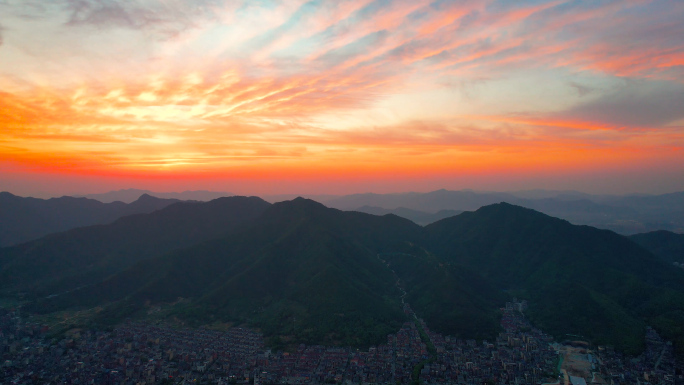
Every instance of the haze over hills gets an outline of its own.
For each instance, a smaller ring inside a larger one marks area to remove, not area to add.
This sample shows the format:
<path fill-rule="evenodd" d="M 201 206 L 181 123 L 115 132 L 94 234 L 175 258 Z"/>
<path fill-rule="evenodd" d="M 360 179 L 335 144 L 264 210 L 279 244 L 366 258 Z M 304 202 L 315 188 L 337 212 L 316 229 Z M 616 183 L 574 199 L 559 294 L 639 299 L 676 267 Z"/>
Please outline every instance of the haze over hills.
<path fill-rule="evenodd" d="M 458 210 L 441 210 L 435 213 L 429 213 L 410 209 L 402 207 L 400 207 L 393 209 L 387 209 L 379 207 L 367 206 L 363 206 L 353 211 L 362 212 L 375 215 L 382 215 L 393 214 L 410 220 L 417 224 L 423 226 L 451 216 L 456 215 L 462 212 Z"/>
<path fill-rule="evenodd" d="M 368 193 L 339 196 L 333 195 L 304 195 L 329 207 L 378 214 L 391 212 L 420 224 L 425 225 L 465 210 L 474 210 L 486 205 L 502 202 L 506 202 L 534 209 L 549 215 L 565 219 L 575 224 L 583 224 L 612 230 L 625 235 L 661 230 L 684 233 L 684 193 L 676 193 L 657 195 L 593 195 L 575 191 L 532 190 L 526 191 L 496 192 L 465 190 L 455 191 L 438 190 L 427 193 L 408 192 L 404 193 L 380 194 Z M 219 197 L 232 195 L 231 193 L 203 191 L 168 192 L 162 193 L 136 189 L 126 189 L 102 194 L 93 194 L 85 196 L 107 202 L 119 201 L 132 202 L 143 194 L 171 199 L 207 201 Z M 264 200 L 273 203 L 296 198 L 294 194 L 263 196 Z"/>
<path fill-rule="evenodd" d="M 106 203 L 91 199 L 83 198 L 65 197 L 45 199 L 40 199 L 28 197 L 20 197 L 7 192 L 0 192 L 0 247 L 13 245 L 39 238 L 48 234 L 64 231 L 77 227 L 109 223 L 124 216 L 141 213 L 148 213 L 161 209 L 178 201 L 174 199 L 162 199 L 143 194 L 137 196 L 135 200 L 129 204 L 120 202 Z"/>
<path fill-rule="evenodd" d="M 437 331 L 464 337 L 490 338 L 498 332 L 497 309 L 512 295 L 530 300 L 529 314 L 537 324 L 561 339 L 567 333 L 584 336 L 595 342 L 611 344 L 631 353 L 642 348 L 644 327 L 649 324 L 677 343 L 678 350 L 684 348 L 684 332 L 677 325 L 684 324 L 684 271 L 668 264 L 628 239 L 609 231 L 580 226 L 528 209 L 504 203 L 485 206 L 423 227 L 392 214 L 381 216 L 333 209 L 302 198 L 270 205 L 256 198 L 234 197 L 206 203 L 179 203 L 154 213 L 124 218 L 111 225 L 78 229 L 17 247 L 0 249 L 0 271 L 5 292 L 30 289 L 36 295 L 26 308 L 41 312 L 71 308 L 105 306 L 94 322 L 112 322 L 126 317 L 145 315 L 150 306 L 158 304 L 165 308 L 165 316 L 183 319 L 196 325 L 219 320 L 260 327 L 274 346 L 295 342 L 366 345 L 377 342 L 404 320 L 400 293 L 405 290 L 407 303 Z M 236 202 L 246 198 L 255 208 L 239 218 L 234 211 L 207 210 L 215 202 Z M 87 239 L 99 239 L 76 259 L 64 244 L 80 244 Z M 195 229 L 196 238 L 170 243 L 185 232 Z M 88 281 L 74 272 L 85 268 L 96 278 Z M 21 271 L 27 275 L 12 280 Z M 176 215 L 164 216 L 180 208 Z M 203 215 L 193 214 L 202 207 Z M 194 215 L 194 222 L 185 218 Z"/>
<path fill-rule="evenodd" d="M 443 210 L 468 211 L 477 209 L 483 206 L 502 202 L 506 202 L 534 209 L 549 215 L 565 219 L 575 224 L 582 224 L 612 230 L 626 235 L 657 230 L 667 230 L 675 232 L 684 232 L 684 192 L 659 195 L 633 195 L 623 196 L 593 195 L 572 191 L 555 191 L 537 190 L 517 192 L 477 192 L 470 190 L 453 191 L 439 190 L 433 192 L 423 193 L 369 194 L 355 194 L 322 200 L 325 205 L 339 209 L 364 211 L 367 206 L 391 210 L 402 208 L 430 214 Z"/>
<path fill-rule="evenodd" d="M 164 199 L 188 200 L 203 201 L 208 201 L 223 197 L 233 196 L 234 194 L 226 192 L 218 192 L 202 190 L 178 192 L 156 192 L 148 190 L 134 189 L 122 189 L 120 190 L 103 193 L 82 195 L 81 197 L 97 200 L 104 203 L 121 202 L 130 203 L 136 200 L 142 195 L 148 195 Z"/>

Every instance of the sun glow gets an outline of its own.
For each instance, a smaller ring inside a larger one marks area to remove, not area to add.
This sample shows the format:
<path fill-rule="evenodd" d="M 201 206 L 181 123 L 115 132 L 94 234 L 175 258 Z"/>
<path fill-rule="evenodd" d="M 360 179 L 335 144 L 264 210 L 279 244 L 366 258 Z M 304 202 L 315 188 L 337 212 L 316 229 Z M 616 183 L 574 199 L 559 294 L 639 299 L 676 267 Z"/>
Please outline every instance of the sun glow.
<path fill-rule="evenodd" d="M 0 3 L 0 171 L 109 176 L 126 175 L 150 179 L 184 177 L 206 180 L 274 177 L 325 183 L 329 178 L 344 179 L 362 189 L 368 178 L 413 180 L 418 189 L 425 180 L 475 174 L 496 178 L 505 175 L 531 176 L 543 172 L 578 173 L 651 167 L 654 173 L 684 162 L 682 39 L 684 8 L 680 3 L 665 5 L 642 1 L 585 6 L 558 1 L 537 4 L 488 2 L 458 3 L 391 0 L 382 4 L 365 0 L 315 3 L 293 1 L 264 4 L 216 2 L 211 8 L 202 3 L 179 1 L 177 9 L 158 7 L 158 1 L 116 2 L 122 13 L 115 15 L 93 4 L 89 15 L 74 19 L 72 2 L 60 2 L 41 11 L 20 2 Z M 641 16 L 662 27 L 645 33 L 635 21 Z"/>

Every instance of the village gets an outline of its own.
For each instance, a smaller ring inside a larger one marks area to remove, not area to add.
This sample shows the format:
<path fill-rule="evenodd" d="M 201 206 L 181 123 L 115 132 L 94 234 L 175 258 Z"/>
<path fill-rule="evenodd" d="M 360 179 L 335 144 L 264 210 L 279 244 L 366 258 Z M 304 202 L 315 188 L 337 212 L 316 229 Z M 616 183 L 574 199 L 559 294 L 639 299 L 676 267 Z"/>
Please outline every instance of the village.
<path fill-rule="evenodd" d="M 236 326 L 225 332 L 205 329 L 182 329 L 136 322 L 125 323 L 111 332 L 79 330 L 70 332 L 61 339 L 47 338 L 48 327 L 22 320 L 16 312 L 7 312 L 0 317 L 0 384 L 256 384 L 410 384 L 574 384 L 683 384 L 682 363 L 675 360 L 671 343 L 665 341 L 650 327 L 646 334 L 646 351 L 639 357 L 626 357 L 607 346 L 590 350 L 555 343 L 552 337 L 533 327 L 523 315 L 526 302 L 508 302 L 502 310 L 501 325 L 503 330 L 494 341 L 463 340 L 433 332 L 422 319 L 414 318 L 406 322 L 396 334 L 388 335 L 387 343 L 364 350 L 350 348 L 300 345 L 294 352 L 273 352 L 266 348 L 262 334 Z M 570 354 L 587 357 L 586 371 L 571 365 Z M 410 318 L 416 316 L 407 304 L 404 309 Z"/>

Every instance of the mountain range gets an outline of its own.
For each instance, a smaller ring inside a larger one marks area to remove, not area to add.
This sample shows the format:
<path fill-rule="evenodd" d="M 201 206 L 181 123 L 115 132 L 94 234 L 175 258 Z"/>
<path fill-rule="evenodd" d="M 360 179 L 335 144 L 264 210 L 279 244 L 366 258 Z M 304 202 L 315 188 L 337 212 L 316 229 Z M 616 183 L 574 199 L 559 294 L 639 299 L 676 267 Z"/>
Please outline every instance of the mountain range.
<path fill-rule="evenodd" d="M 389 214 L 393 214 L 410 220 L 415 223 L 424 226 L 442 219 L 459 214 L 464 211 L 456 210 L 440 210 L 435 213 L 431 213 L 409 209 L 408 208 L 400 207 L 393 209 L 386 209 L 381 207 L 367 206 L 363 206 L 353 211 L 356 211 L 380 216 Z"/>
<path fill-rule="evenodd" d="M 148 190 L 134 189 L 122 189 L 120 190 L 96 194 L 89 194 L 78 196 L 100 201 L 104 203 L 121 202 L 130 203 L 136 200 L 143 195 L 147 195 L 165 199 L 208 201 L 223 197 L 233 196 L 234 194 L 227 192 L 218 192 L 201 190 L 178 192 L 156 192 Z"/>
<path fill-rule="evenodd" d="M 11 247 L 0 248 L 0 290 L 10 288 L 38 296 L 54 294 L 92 283 L 142 260 L 176 249 L 188 246 L 223 235 L 235 227 L 258 216 L 269 204 L 258 198 L 231 197 L 217 199 L 206 203 L 194 202 L 177 202 L 162 209 L 149 214 L 139 214 L 123 217 L 110 224 L 81 227 Z M 146 199 L 159 200 L 151 197 Z"/>
<path fill-rule="evenodd" d="M 510 192 L 489 192 L 436 190 L 432 192 L 420 193 L 329 195 L 312 195 L 306 196 L 329 207 L 378 215 L 393 213 L 423 226 L 464 211 L 471 211 L 486 205 L 505 202 L 533 209 L 578 224 L 607 229 L 626 235 L 662 230 L 684 234 L 684 193 L 677 193 L 658 195 L 630 195 L 624 196 L 592 195 L 575 191 L 557 191 L 537 190 Z M 48 234 L 88 225 L 110 223 L 117 218 L 135 213 L 148 213 L 180 200 L 206 201 L 234 194 L 223 192 L 200 191 L 168 192 L 162 193 L 136 189 L 126 189 L 100 194 L 91 194 L 80 198 L 66 197 L 47 199 L 23 198 L 7 193 L 0 193 L 0 248 L 36 239 Z M 266 201 L 273 203 L 297 198 L 292 195 L 263 196 Z"/>
<path fill-rule="evenodd" d="M 378 343 L 405 321 L 404 301 L 435 330 L 460 337 L 492 339 L 499 331 L 497 309 L 514 296 L 530 301 L 529 317 L 539 326 L 561 339 L 570 333 L 635 354 L 642 348 L 644 327 L 649 324 L 675 343 L 681 354 L 684 350 L 684 271 L 630 239 L 607 230 L 578 225 L 526 208 L 506 203 L 493 204 L 445 218 L 424 227 L 393 214 L 377 215 L 336 209 L 302 198 L 271 204 L 255 197 L 230 197 L 207 202 L 179 202 L 152 213 L 128 216 L 109 224 L 75 229 L 19 245 L 0 249 L 0 290 L 3 296 L 18 296 L 26 303 L 25 310 L 42 313 L 67 309 L 102 308 L 90 321 L 97 325 L 117 322 L 127 317 L 145 317 L 155 307 L 162 309 L 156 316 L 199 325 L 220 321 L 260 328 L 275 347 L 301 342 L 361 346 Z"/>
<path fill-rule="evenodd" d="M 134 201 L 128 204 L 121 202 L 105 203 L 92 199 L 70 197 L 66 196 L 58 198 L 44 199 L 17 196 L 7 192 L 0 192 L 0 247 L 13 245 L 39 238 L 46 235 L 84 226 L 110 223 L 116 219 L 132 214 L 149 213 L 160 209 L 179 201 L 175 199 L 160 199 L 144 194 L 138 195 Z"/>
<path fill-rule="evenodd" d="M 565 219 L 574 224 L 587 225 L 611 230 L 627 235 L 658 230 L 666 230 L 684 234 L 684 192 L 659 195 L 629 195 L 625 196 L 593 195 L 572 191 L 551 191 L 539 190 L 515 192 L 478 192 L 470 190 L 451 191 L 442 189 L 426 193 L 362 194 L 355 194 L 337 197 L 323 197 L 320 201 L 327 206 L 344 210 L 368 211 L 367 207 L 373 207 L 373 210 L 383 209 L 392 210 L 414 210 L 405 217 L 410 219 L 417 216 L 426 217 L 444 210 L 471 211 L 490 204 L 505 202 L 533 209 L 549 215 Z"/>

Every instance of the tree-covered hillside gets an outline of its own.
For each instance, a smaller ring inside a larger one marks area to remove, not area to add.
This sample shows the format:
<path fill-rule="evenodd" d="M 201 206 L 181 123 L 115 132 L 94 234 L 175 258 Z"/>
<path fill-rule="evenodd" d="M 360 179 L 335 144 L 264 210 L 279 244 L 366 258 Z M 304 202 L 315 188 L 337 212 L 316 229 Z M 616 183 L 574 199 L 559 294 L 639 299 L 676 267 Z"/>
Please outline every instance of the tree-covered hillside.
<path fill-rule="evenodd" d="M 498 309 L 513 295 L 530 301 L 529 315 L 538 326 L 562 339 L 567 335 L 580 336 L 600 344 L 610 344 L 633 354 L 642 348 L 644 327 L 649 324 L 684 349 L 684 272 L 658 258 L 629 239 L 606 230 L 572 224 L 529 209 L 502 203 L 447 218 L 425 227 L 394 215 L 381 216 L 335 210 L 302 198 L 270 205 L 257 199 L 233 197 L 196 206 L 175 205 L 152 215 L 123 219 L 110 226 L 82 229 L 64 238 L 45 238 L 27 248 L 0 249 L 0 275 L 10 278 L 3 283 L 8 291 L 26 286 L 25 282 L 10 277 L 28 266 L 37 273 L 25 279 L 35 288 L 49 287 L 62 279 L 77 277 L 71 269 L 83 269 L 91 280 L 75 290 L 35 301 L 25 306 L 27 310 L 47 312 L 61 309 L 103 307 L 94 322 L 116 322 L 126 317 L 145 316 L 153 306 L 164 305 L 167 317 L 198 325 L 220 321 L 253 326 L 263 330 L 274 347 L 300 342 L 361 346 L 378 343 L 405 321 L 404 301 L 436 331 L 465 338 L 492 338 L 498 331 Z M 109 274 L 97 276 L 97 268 L 112 267 L 114 261 L 128 261 Z M 61 258 L 51 265 L 51 255 Z"/>

